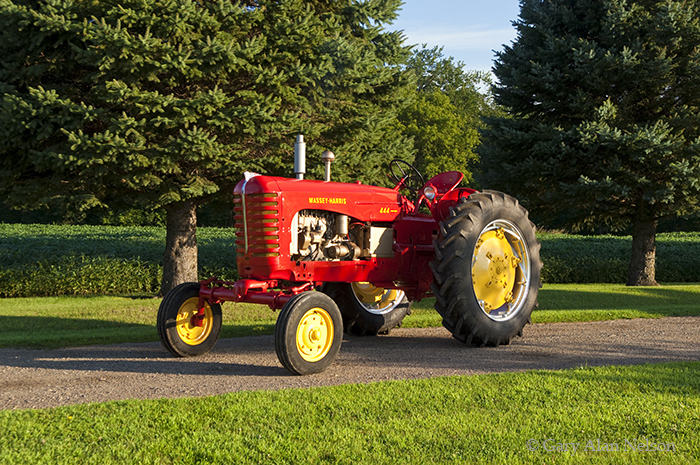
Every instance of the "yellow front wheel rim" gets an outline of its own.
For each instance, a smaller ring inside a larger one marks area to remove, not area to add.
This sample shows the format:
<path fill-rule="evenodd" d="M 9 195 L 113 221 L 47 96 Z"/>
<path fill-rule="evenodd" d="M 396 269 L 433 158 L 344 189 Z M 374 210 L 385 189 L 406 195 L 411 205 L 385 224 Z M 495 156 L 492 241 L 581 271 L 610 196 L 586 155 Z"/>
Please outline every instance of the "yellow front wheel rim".
<path fill-rule="evenodd" d="M 318 307 L 308 310 L 302 317 L 297 327 L 296 336 L 297 349 L 302 358 L 308 362 L 316 362 L 324 358 L 329 352 L 333 342 L 334 336 L 334 328 L 332 319 L 329 313 L 323 309 Z"/>
<path fill-rule="evenodd" d="M 181 340 L 185 343 L 193 346 L 198 345 L 205 341 L 211 334 L 213 326 L 213 313 L 209 304 L 205 301 L 203 317 L 198 316 L 199 312 L 199 297 L 193 297 L 186 300 L 180 307 L 176 320 L 176 326 L 177 332 Z M 199 318 L 202 318 L 201 325 L 197 324 Z"/>

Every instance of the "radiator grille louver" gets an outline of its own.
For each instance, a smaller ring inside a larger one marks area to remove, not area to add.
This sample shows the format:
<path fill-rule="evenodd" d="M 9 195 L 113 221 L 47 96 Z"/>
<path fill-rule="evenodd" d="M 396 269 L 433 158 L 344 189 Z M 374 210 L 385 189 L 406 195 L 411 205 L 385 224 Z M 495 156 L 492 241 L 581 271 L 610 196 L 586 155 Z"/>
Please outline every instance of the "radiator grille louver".
<path fill-rule="evenodd" d="M 236 234 L 236 248 L 239 256 L 247 255 L 253 257 L 280 257 L 279 232 L 279 201 L 277 193 L 264 193 L 262 194 L 247 194 L 243 196 L 239 194 L 234 194 L 234 214 Z M 245 198 L 245 209 L 243 204 Z"/>

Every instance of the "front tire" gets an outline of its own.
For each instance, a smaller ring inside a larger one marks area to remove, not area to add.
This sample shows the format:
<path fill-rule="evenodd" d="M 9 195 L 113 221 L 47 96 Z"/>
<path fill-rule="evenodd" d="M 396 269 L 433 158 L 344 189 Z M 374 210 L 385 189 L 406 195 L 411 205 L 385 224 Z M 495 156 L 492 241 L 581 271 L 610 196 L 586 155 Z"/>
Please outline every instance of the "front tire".
<path fill-rule="evenodd" d="M 342 342 L 343 325 L 340 311 L 334 301 L 324 293 L 310 291 L 292 297 L 281 310 L 275 328 L 275 348 L 280 363 L 293 374 L 304 375 L 322 372 L 334 361 L 340 349 Z"/>
<path fill-rule="evenodd" d="M 435 242 L 435 259 L 430 265 L 434 275 L 432 287 L 436 297 L 435 308 L 443 318 L 443 324 L 457 339 L 474 346 L 496 346 L 509 343 L 515 335 L 522 335 L 522 329 L 530 320 L 531 313 L 537 304 L 537 296 L 540 285 L 540 272 L 542 264 L 539 257 L 540 245 L 535 236 L 535 227 L 529 220 L 527 211 L 512 197 L 496 191 L 484 191 L 462 199 L 458 205 L 451 209 L 450 217 L 440 223 L 440 233 Z"/>
<path fill-rule="evenodd" d="M 157 319 L 157 327 L 160 340 L 167 350 L 177 357 L 188 357 L 201 355 L 210 351 L 218 340 L 222 324 L 222 313 L 220 304 L 210 304 L 205 301 L 203 311 L 199 310 L 199 296 L 200 284 L 195 282 L 187 282 L 177 286 L 166 295 L 159 308 Z"/>
<path fill-rule="evenodd" d="M 321 291 L 329 295 L 337 304 L 341 312 L 346 333 L 359 336 L 385 334 L 395 327 L 400 326 L 405 316 L 410 314 L 410 304 L 403 291 L 392 289 L 384 289 L 365 282 L 356 282 L 354 283 L 327 283 L 322 286 Z"/>

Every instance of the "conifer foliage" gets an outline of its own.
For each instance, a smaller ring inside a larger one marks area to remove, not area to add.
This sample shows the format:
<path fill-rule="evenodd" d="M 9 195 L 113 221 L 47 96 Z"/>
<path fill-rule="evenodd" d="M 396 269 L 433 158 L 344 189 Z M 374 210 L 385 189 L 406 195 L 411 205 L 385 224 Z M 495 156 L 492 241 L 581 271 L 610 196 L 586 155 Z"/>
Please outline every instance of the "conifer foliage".
<path fill-rule="evenodd" d="M 146 209 L 165 207 L 168 231 L 162 292 L 182 282 L 196 280 L 196 205 L 216 194 L 229 195 L 244 170 L 290 175 L 294 135 L 303 133 L 310 143 L 310 164 L 327 147 L 335 151 L 344 177 L 377 183 L 389 159 L 410 154 L 410 143 L 400 134 L 395 120 L 396 110 L 410 88 L 399 66 L 407 54 L 400 33 L 386 32 L 382 25 L 394 19 L 401 0 L 199 0 L 47 0 L 0 0 L 0 190 L 11 206 L 65 208 L 77 212 L 126 204 Z"/>
<path fill-rule="evenodd" d="M 534 214 L 551 221 L 554 217 L 568 226 L 593 228 L 603 224 L 613 228 L 632 227 L 633 247 L 628 279 L 628 285 L 655 285 L 655 237 L 657 220 L 698 210 L 700 195 L 700 1 L 663 0 L 626 1 L 622 0 L 522 0 L 515 43 L 499 52 L 494 71 L 499 83 L 494 88 L 495 100 L 510 112 L 509 118 L 492 119 L 483 139 L 482 161 L 485 171 L 485 187 L 502 189 L 522 197 Z"/>

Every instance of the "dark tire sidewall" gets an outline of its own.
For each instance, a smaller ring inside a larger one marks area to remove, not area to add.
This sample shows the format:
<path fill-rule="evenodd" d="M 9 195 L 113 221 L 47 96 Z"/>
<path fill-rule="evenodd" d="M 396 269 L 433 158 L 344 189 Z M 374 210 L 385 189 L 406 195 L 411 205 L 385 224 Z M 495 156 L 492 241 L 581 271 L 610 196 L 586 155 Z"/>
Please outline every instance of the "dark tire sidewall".
<path fill-rule="evenodd" d="M 203 355 L 212 349 L 218 340 L 222 324 L 222 313 L 220 304 L 210 304 L 212 315 L 212 328 L 210 333 L 204 341 L 196 345 L 191 345 L 184 342 L 178 333 L 176 325 L 176 318 L 183 303 L 194 297 L 199 298 L 200 283 L 188 282 L 179 285 L 172 289 L 164 298 L 159 308 L 157 322 L 158 334 L 163 345 L 174 355 L 184 357 Z"/>
<path fill-rule="evenodd" d="M 342 345 L 343 329 L 343 322 L 341 313 L 335 302 L 327 295 L 321 292 L 308 291 L 291 298 L 280 311 L 275 328 L 275 348 L 280 363 L 293 374 L 304 375 L 322 372 L 334 361 Z M 333 325 L 333 339 L 328 353 L 321 359 L 315 362 L 311 362 L 304 359 L 297 349 L 296 334 L 301 320 L 308 310 L 314 308 L 320 308 L 326 311 L 331 318 Z"/>

